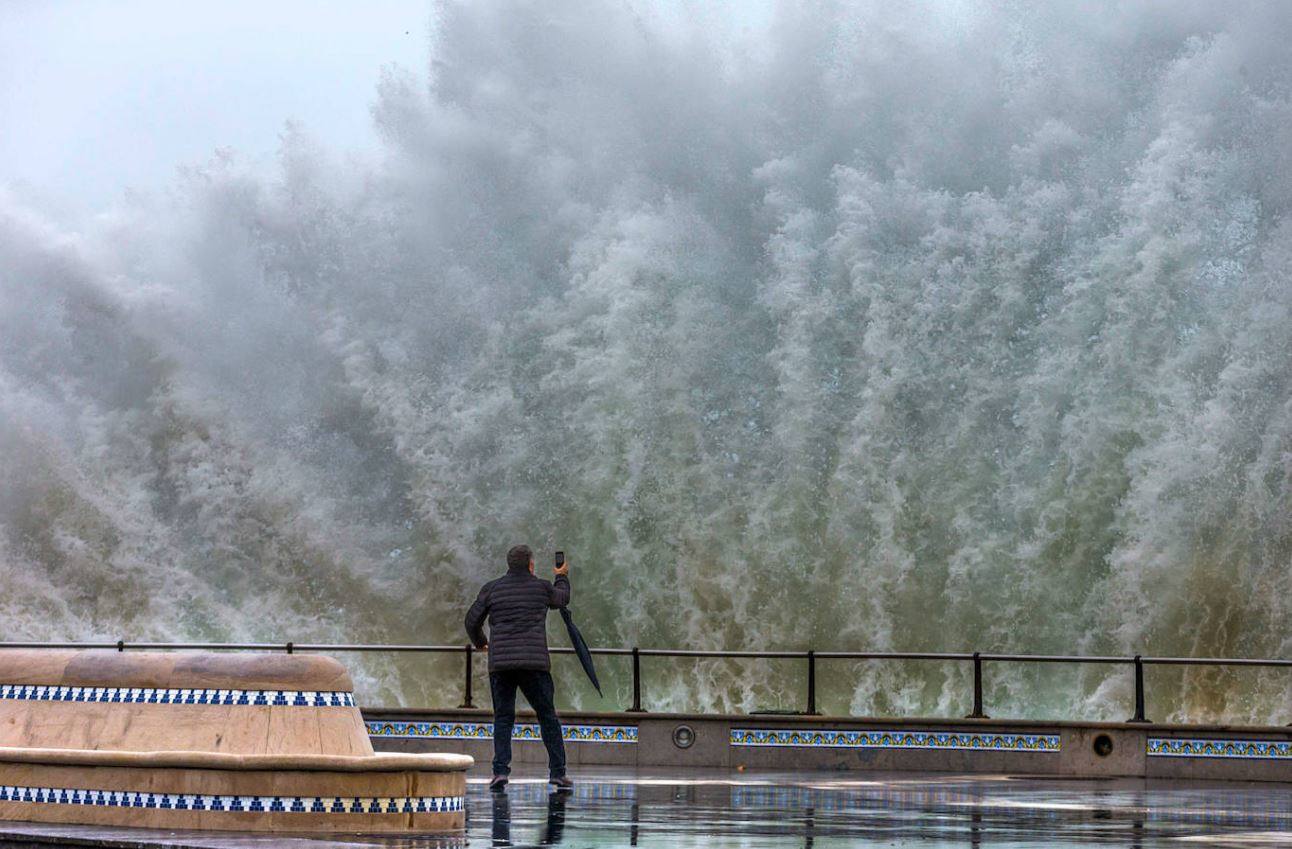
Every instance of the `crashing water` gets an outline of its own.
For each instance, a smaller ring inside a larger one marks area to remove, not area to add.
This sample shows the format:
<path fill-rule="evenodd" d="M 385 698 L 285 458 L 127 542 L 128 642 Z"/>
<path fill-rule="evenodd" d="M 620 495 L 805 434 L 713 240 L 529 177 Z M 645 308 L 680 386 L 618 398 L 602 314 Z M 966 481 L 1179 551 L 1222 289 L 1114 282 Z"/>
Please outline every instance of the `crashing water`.
<path fill-rule="evenodd" d="M 1115 4 L 786 4 L 763 32 L 709 11 L 692 27 L 619 4 L 476 3 L 439 8 L 428 73 L 387 72 L 372 107 L 385 147 L 380 161 L 341 160 L 295 127 L 284 133 L 279 171 L 266 177 L 227 152 L 185 170 L 167 194 L 131 196 L 84 228 L 62 224 L 0 194 L 0 603 L 7 638 L 462 642 L 461 612 L 513 542 L 571 552 L 577 615 L 593 644 L 696 647 L 1010 651 L 1292 656 L 1292 50 L 1292 3 L 1170 2 Z M 647 662 L 647 706 L 733 710 L 801 706 L 802 668 L 779 662 Z M 823 707 L 869 713 L 963 713 L 969 689 L 964 665 L 825 663 Z M 997 715 L 1125 717 L 1131 680 L 1124 669 L 1055 670 L 988 666 L 988 708 Z M 1289 721 L 1292 681 L 1285 673 L 1150 671 L 1150 715 Z M 460 659 L 353 658 L 368 702 L 456 704 Z M 567 704 L 623 705 L 626 670 L 606 658 L 611 694 L 599 704 L 564 666 Z"/>

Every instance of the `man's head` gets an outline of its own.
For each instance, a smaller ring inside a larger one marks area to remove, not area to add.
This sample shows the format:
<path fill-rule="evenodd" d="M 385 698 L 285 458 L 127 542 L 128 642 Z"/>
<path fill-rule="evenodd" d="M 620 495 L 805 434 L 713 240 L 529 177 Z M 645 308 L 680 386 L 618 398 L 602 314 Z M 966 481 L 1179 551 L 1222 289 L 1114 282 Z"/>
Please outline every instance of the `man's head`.
<path fill-rule="evenodd" d="M 533 551 L 526 545 L 516 545 L 509 550 L 507 556 L 507 565 L 510 570 L 516 570 L 528 568 L 532 573 L 533 569 Z"/>

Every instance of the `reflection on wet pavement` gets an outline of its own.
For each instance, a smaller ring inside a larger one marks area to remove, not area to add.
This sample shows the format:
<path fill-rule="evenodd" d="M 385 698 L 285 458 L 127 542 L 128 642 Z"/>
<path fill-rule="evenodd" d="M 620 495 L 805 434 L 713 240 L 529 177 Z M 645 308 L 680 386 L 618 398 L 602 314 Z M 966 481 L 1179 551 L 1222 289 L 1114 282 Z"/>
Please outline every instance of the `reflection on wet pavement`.
<path fill-rule="evenodd" d="M 482 781 L 470 784 L 468 834 L 462 846 L 518 847 L 563 845 L 573 847 L 804 847 L 808 849 L 849 846 L 977 847 L 1158 846 L 1292 846 L 1292 787 L 1266 784 L 1171 783 L 1136 780 L 1072 780 L 901 774 L 854 776 L 835 774 L 656 773 L 590 772 L 585 769 L 573 793 L 555 795 L 539 778 L 514 780 L 506 794 L 490 794 Z"/>
<path fill-rule="evenodd" d="M 466 835 L 436 838 L 331 837 L 168 832 L 0 822 L 0 848 L 63 845 L 190 849 L 482 849 L 486 847 L 702 847 L 720 849 L 875 847 L 983 847 L 1002 848 L 1104 846 L 1141 847 L 1251 847 L 1292 846 L 1292 785 L 1147 781 L 1135 779 L 1101 781 L 905 773 L 747 773 L 719 771 L 628 771 L 579 768 L 573 793 L 553 794 L 541 776 L 516 775 L 505 793 L 490 794 L 486 775 L 469 779 Z"/>

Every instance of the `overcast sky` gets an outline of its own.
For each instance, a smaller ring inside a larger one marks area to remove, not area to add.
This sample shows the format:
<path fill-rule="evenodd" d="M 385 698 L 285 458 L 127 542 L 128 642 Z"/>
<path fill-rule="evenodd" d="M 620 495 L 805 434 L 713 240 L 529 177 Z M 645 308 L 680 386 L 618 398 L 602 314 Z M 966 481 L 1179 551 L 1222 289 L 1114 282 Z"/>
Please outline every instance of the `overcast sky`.
<path fill-rule="evenodd" d="M 272 156 L 285 120 L 296 119 L 335 150 L 372 148 L 376 141 L 368 111 L 382 65 L 394 63 L 422 73 L 427 59 L 430 0 L 365 0 L 361 3 L 320 0 L 230 0 L 202 4 L 167 0 L 5 0 L 0 3 L 0 180 L 26 199 L 83 212 L 102 207 L 127 187 L 149 189 L 165 184 L 179 164 L 206 160 L 217 147 L 228 146 L 252 158 Z"/>

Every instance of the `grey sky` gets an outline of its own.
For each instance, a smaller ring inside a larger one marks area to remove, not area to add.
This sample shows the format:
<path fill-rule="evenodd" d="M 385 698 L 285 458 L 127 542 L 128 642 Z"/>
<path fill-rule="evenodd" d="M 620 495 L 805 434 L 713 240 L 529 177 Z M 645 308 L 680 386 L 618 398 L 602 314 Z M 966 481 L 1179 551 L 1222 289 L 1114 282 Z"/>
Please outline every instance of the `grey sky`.
<path fill-rule="evenodd" d="M 368 110 L 382 65 L 396 63 L 421 72 L 427 59 L 430 0 L 366 0 L 362 3 L 307 0 L 231 0 L 204 4 L 167 0 L 5 0 L 0 3 L 0 184 L 44 205 L 85 212 L 103 206 L 127 187 L 149 189 L 165 183 L 178 164 L 206 160 L 217 147 L 228 146 L 251 158 L 272 155 L 285 120 L 297 120 L 335 149 L 362 149 L 376 143 Z"/>

